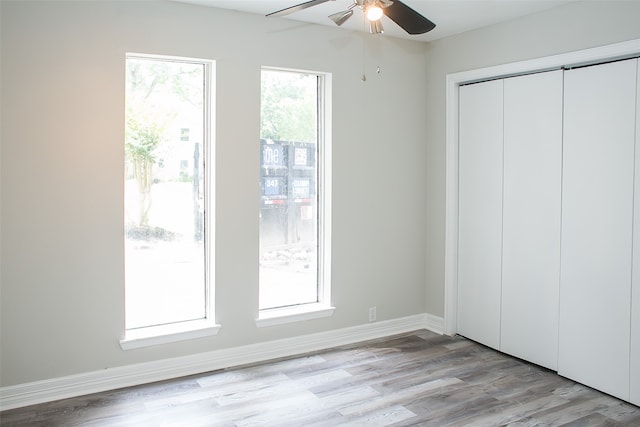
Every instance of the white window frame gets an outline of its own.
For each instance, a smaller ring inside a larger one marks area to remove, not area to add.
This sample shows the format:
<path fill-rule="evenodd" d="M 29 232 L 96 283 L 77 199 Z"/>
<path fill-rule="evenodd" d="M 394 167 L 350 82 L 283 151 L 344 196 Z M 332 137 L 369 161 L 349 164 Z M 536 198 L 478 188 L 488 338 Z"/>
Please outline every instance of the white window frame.
<path fill-rule="evenodd" d="M 331 305 L 331 220 L 332 181 L 332 73 L 264 66 L 261 70 L 310 74 L 317 76 L 318 100 L 317 110 L 318 114 L 317 159 L 318 223 L 318 278 L 318 302 L 258 310 L 258 316 L 255 321 L 257 327 L 264 327 L 333 316 L 336 307 Z"/>
<path fill-rule="evenodd" d="M 204 196 L 205 284 L 205 317 L 201 319 L 133 329 L 124 330 L 124 337 L 119 342 L 122 349 L 127 350 L 164 344 L 216 335 L 222 326 L 215 321 L 215 268 L 215 231 L 214 227 L 215 199 L 214 191 L 215 187 L 215 134 L 215 100 L 216 64 L 215 60 L 198 58 L 134 53 L 126 53 L 125 59 L 134 58 L 193 63 L 204 65 L 205 74 L 204 85 L 204 134 L 203 149 L 205 181 Z"/>

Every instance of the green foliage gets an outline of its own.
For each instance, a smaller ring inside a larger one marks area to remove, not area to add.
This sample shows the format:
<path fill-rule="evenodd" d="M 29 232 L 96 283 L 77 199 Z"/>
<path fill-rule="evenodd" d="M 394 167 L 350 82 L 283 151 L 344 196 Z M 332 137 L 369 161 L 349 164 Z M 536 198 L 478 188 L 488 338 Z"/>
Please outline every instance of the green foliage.
<path fill-rule="evenodd" d="M 146 161 L 155 163 L 156 159 L 154 152 L 161 140 L 162 130 L 155 122 L 142 122 L 132 114 L 128 114 L 125 138 L 125 143 L 126 153 L 129 159 L 133 161 Z"/>
<path fill-rule="evenodd" d="M 162 130 L 155 122 L 140 122 L 133 114 L 129 114 L 127 118 L 127 125 L 125 137 L 125 148 L 126 154 L 133 168 L 133 173 L 137 183 L 140 196 L 139 225 L 144 226 L 148 225 L 148 215 L 151 204 L 151 187 L 153 183 L 153 167 L 156 161 L 155 151 L 161 141 Z"/>
<path fill-rule="evenodd" d="M 265 70 L 262 72 L 261 89 L 261 138 L 277 140 L 282 140 L 304 142 L 315 142 L 317 133 L 317 120 L 316 116 L 317 102 L 317 77 L 313 75 L 308 75 L 296 73 Z"/>
<path fill-rule="evenodd" d="M 127 86 L 128 95 L 138 100 L 149 102 L 154 95 L 163 94 L 170 94 L 175 102 L 183 102 L 201 108 L 203 104 L 202 89 L 204 76 L 202 67 L 177 62 L 129 58 L 127 62 Z M 159 109 L 162 106 L 156 105 Z"/>

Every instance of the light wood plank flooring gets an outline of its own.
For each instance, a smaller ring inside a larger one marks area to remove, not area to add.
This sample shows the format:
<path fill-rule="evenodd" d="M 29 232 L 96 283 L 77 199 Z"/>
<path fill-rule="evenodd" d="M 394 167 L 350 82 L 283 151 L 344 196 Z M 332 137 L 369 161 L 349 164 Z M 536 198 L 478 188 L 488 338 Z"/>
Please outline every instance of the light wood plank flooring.
<path fill-rule="evenodd" d="M 1 426 L 253 426 L 517 426 L 640 426 L 640 408 L 561 377 L 550 371 L 492 350 L 461 337 L 445 337 L 426 331 L 417 332 L 273 362 L 214 372 L 158 383 L 96 394 L 7 411 L 0 414 Z"/>

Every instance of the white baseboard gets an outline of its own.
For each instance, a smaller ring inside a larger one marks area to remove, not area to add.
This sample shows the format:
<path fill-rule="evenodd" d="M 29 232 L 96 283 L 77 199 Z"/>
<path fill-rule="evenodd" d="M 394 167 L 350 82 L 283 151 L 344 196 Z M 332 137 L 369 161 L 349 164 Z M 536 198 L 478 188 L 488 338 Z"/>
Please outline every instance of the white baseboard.
<path fill-rule="evenodd" d="M 392 320 L 375 322 L 347 328 L 219 350 L 174 358 L 112 368 L 69 376 L 0 388 L 0 410 L 5 410 L 62 399 L 142 384 L 258 362 L 301 354 L 422 329 L 426 329 L 441 334 L 444 319 L 427 314 L 421 314 Z"/>
<path fill-rule="evenodd" d="M 444 318 L 440 317 L 429 314 L 424 314 L 426 323 L 424 328 L 431 331 L 441 335 L 445 334 L 444 333 Z"/>

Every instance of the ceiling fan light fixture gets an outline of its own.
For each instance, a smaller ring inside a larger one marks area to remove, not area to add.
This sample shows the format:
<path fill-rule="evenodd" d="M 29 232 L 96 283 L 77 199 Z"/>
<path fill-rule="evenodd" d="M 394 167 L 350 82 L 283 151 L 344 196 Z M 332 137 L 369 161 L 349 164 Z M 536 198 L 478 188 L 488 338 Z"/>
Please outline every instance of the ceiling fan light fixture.
<path fill-rule="evenodd" d="M 353 10 L 351 9 L 349 10 L 348 10 L 332 14 L 328 17 L 337 25 L 340 26 L 350 18 L 353 14 Z"/>
<path fill-rule="evenodd" d="M 366 11 L 367 19 L 368 19 L 373 22 L 374 21 L 378 21 L 383 15 L 383 11 L 381 7 L 379 6 L 377 2 L 375 2 L 367 7 Z"/>
<path fill-rule="evenodd" d="M 376 20 L 374 21 L 370 21 L 370 33 L 373 34 L 380 34 L 384 33 L 383 25 L 382 24 L 381 20 Z"/>

